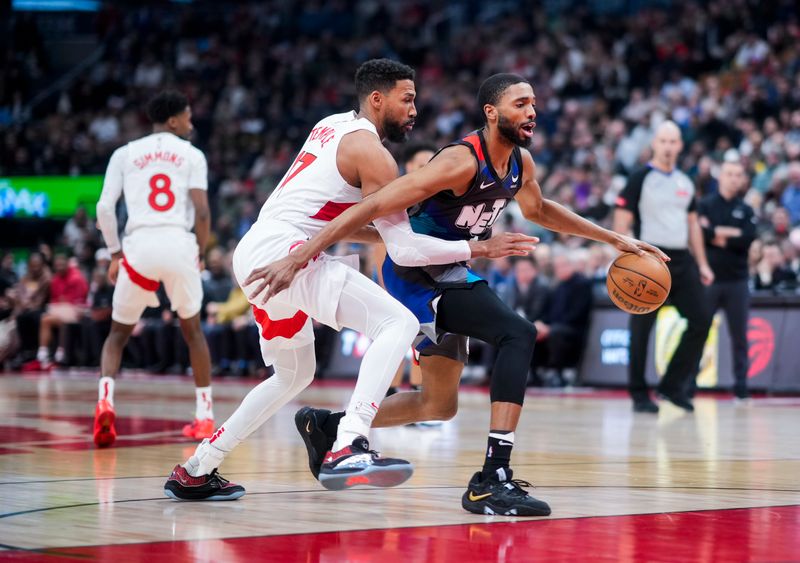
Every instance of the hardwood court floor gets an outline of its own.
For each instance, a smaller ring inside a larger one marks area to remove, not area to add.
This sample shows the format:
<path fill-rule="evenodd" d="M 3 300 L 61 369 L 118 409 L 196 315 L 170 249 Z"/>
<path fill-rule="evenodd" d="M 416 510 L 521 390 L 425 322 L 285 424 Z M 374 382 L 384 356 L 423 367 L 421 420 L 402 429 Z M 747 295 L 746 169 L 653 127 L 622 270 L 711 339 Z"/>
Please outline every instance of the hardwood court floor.
<path fill-rule="evenodd" d="M 248 495 L 235 502 L 179 503 L 163 497 L 162 486 L 173 465 L 184 460 L 195 448 L 179 432 L 194 410 L 194 391 L 188 379 L 131 375 L 117 381 L 116 401 L 120 437 L 112 450 L 94 450 L 90 433 L 97 388 L 91 374 L 4 375 L 0 382 L 0 560 L 31 561 L 321 561 L 608 561 L 800 561 L 800 398 L 762 398 L 743 408 L 723 395 L 698 397 L 694 415 L 664 404 L 659 416 L 634 414 L 624 393 L 586 390 L 528 394 L 513 455 L 514 476 L 535 483 L 534 495 L 549 502 L 554 512 L 549 518 L 517 519 L 473 515 L 462 510 L 459 500 L 471 475 L 482 463 L 488 419 L 488 395 L 482 390 L 463 388 L 458 417 L 437 428 L 401 427 L 374 431 L 372 444 L 388 455 L 404 457 L 416 464 L 415 476 L 401 487 L 330 492 L 321 488 L 308 472 L 305 451 L 293 425 L 293 412 L 304 403 L 338 409 L 348 398 L 352 383 L 315 383 L 236 450 L 221 467 L 222 475 L 247 487 Z M 214 392 L 217 421 L 221 423 L 255 382 L 216 380 Z"/>

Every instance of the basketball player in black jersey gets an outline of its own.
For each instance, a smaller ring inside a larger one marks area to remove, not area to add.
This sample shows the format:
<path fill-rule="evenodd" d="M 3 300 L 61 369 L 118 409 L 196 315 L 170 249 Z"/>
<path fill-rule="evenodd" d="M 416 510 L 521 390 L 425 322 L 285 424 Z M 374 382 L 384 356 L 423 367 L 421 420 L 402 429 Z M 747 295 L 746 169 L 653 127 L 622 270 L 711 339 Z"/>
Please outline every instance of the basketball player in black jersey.
<path fill-rule="evenodd" d="M 497 74 L 484 81 L 477 97 L 485 117 L 485 127 L 440 151 L 426 166 L 394 181 L 339 216 L 291 256 L 253 271 L 246 284 L 262 279 L 262 286 L 269 286 L 266 299 L 285 288 L 301 268 L 319 252 L 377 217 L 410 209 L 413 229 L 443 238 L 454 239 L 484 235 L 513 196 L 526 218 L 547 228 L 611 244 L 622 252 L 653 252 L 662 259 L 669 259 L 653 246 L 595 225 L 556 203 L 542 198 L 530 152 L 519 148 L 529 146 L 535 125 L 535 96 L 530 82 L 515 74 Z M 462 498 L 462 507 L 474 513 L 541 517 L 551 513 L 546 502 L 533 498 L 522 487 L 530 484 L 511 478 L 510 457 L 525 392 L 527 375 L 536 337 L 535 327 L 504 304 L 484 282 L 463 264 L 441 267 L 399 268 L 389 263 L 383 269 L 387 289 L 417 315 L 422 326 L 429 325 L 421 348 L 422 392 L 398 393 L 384 400 L 372 426 L 390 426 L 428 419 L 453 417 L 456 411 L 458 382 L 465 357 L 465 337 L 474 337 L 498 347 L 490 390 L 491 420 L 484 468 L 473 476 Z M 312 471 L 316 474 L 332 441 L 341 414 L 306 407 L 298 412 L 296 422 L 308 449 Z"/>

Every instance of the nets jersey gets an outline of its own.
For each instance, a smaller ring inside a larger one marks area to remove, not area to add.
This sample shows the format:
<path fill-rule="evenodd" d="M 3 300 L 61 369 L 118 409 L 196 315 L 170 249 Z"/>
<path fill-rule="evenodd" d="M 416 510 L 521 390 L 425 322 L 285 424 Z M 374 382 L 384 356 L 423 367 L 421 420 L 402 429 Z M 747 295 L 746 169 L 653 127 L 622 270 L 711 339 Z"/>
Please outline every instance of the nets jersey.
<path fill-rule="evenodd" d="M 468 147 L 477 161 L 478 171 L 472 184 L 464 195 L 458 196 L 448 190 L 440 192 L 409 209 L 410 224 L 415 232 L 447 240 L 469 240 L 475 238 L 485 238 L 491 235 L 491 228 L 507 205 L 522 185 L 522 159 L 519 147 L 514 147 L 507 174 L 503 178 L 499 177 L 488 157 L 483 131 L 479 130 L 448 146 L 461 145 Z M 400 276 L 408 279 L 421 277 L 441 284 L 460 285 L 477 281 L 481 279 L 469 269 L 461 265 L 435 265 L 418 268 L 403 267 L 395 264 L 388 257 L 384 264 L 384 277 L 388 268 Z"/>
<path fill-rule="evenodd" d="M 507 174 L 501 178 L 497 173 L 488 157 L 483 131 L 479 130 L 448 146 L 460 145 L 468 147 L 476 160 L 478 171 L 472 184 L 464 194 L 459 197 L 449 190 L 440 192 L 409 209 L 410 222 L 415 232 L 447 240 L 468 240 L 476 237 L 483 238 L 490 236 L 492 227 L 509 201 L 521 187 L 523 165 L 520 149 L 514 146 Z M 433 342 L 438 342 L 442 334 L 436 327 L 436 302 L 444 288 L 467 287 L 484 280 L 465 264 L 435 265 L 420 267 L 406 267 L 395 264 L 388 256 L 383 265 L 383 279 L 387 291 L 412 311 L 420 322 L 422 334 L 427 338 L 419 338 L 415 343 L 418 350 L 423 350 Z"/>
<path fill-rule="evenodd" d="M 378 135 L 374 125 L 366 119 L 357 117 L 355 111 L 332 115 L 322 120 L 315 125 L 297 157 L 262 208 L 255 229 L 273 220 L 277 220 L 288 223 L 298 228 L 310 237 L 323 228 L 325 224 L 362 199 L 361 190 L 348 184 L 339 171 L 336 160 L 338 145 L 346 134 L 359 130 L 366 130 Z"/>
<path fill-rule="evenodd" d="M 503 210 L 522 184 L 522 162 L 520 148 L 514 147 L 508 171 L 504 178 L 500 178 L 488 158 L 483 131 L 478 130 L 447 146 L 463 145 L 468 147 L 477 161 L 478 171 L 472 184 L 465 194 L 456 197 L 451 190 L 442 191 L 408 210 L 412 227 L 415 232 L 449 240 L 467 240 L 477 237 L 482 238 L 490 235 L 492 226 L 497 220 Z"/>
<path fill-rule="evenodd" d="M 178 226 L 190 231 L 194 224 L 194 208 L 189 193 L 190 189 L 207 190 L 207 164 L 204 154 L 189 142 L 169 132 L 154 133 L 131 142 L 115 151 L 112 156 L 105 176 L 101 200 L 111 200 L 111 207 L 124 193 L 128 216 L 125 231 L 127 235 L 143 227 Z"/>

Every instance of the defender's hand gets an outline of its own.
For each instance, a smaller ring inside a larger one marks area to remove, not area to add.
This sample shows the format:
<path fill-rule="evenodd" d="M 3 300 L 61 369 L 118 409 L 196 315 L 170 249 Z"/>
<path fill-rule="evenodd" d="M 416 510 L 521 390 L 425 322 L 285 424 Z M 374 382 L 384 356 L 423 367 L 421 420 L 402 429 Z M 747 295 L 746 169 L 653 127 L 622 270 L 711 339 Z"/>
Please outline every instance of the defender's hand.
<path fill-rule="evenodd" d="M 473 258 L 481 257 L 498 258 L 509 256 L 525 256 L 535 249 L 535 244 L 539 242 L 539 238 L 517 233 L 512 233 L 506 232 L 494 236 L 487 240 L 481 241 L 470 241 L 469 243 Z"/>
<path fill-rule="evenodd" d="M 296 275 L 305 265 L 297 261 L 292 254 L 270 264 L 253 270 L 244 282 L 245 287 L 256 282 L 259 282 L 255 289 L 249 295 L 249 299 L 254 300 L 262 291 L 267 290 L 261 302 L 263 304 L 275 295 L 289 286 Z"/>

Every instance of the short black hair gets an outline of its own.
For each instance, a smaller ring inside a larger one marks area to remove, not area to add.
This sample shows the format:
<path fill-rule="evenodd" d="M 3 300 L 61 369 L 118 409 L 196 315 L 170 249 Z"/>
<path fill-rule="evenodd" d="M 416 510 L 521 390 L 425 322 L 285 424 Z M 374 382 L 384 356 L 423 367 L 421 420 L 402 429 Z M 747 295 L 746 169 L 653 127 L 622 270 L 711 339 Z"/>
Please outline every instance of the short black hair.
<path fill-rule="evenodd" d="M 359 66 L 355 75 L 355 84 L 356 92 L 359 102 L 374 91 L 386 92 L 395 87 L 397 80 L 414 80 L 415 72 L 411 67 L 393 60 L 383 58 L 368 60 Z"/>
<path fill-rule="evenodd" d="M 182 93 L 175 90 L 165 90 L 153 97 L 147 104 L 146 111 L 148 117 L 153 124 L 163 124 L 171 117 L 178 115 L 185 111 L 189 105 L 189 99 Z"/>
<path fill-rule="evenodd" d="M 428 142 L 421 142 L 409 144 L 403 152 L 402 158 L 404 163 L 406 163 L 411 160 L 415 157 L 417 153 L 425 151 L 429 151 L 434 153 L 437 151 L 437 147 L 433 144 Z"/>
<path fill-rule="evenodd" d="M 520 83 L 531 84 L 528 80 L 519 75 L 511 73 L 500 73 L 491 76 L 484 81 L 481 85 L 478 92 L 478 103 L 480 112 L 483 114 L 483 109 L 485 105 L 496 105 L 505 91 L 512 85 Z"/>

